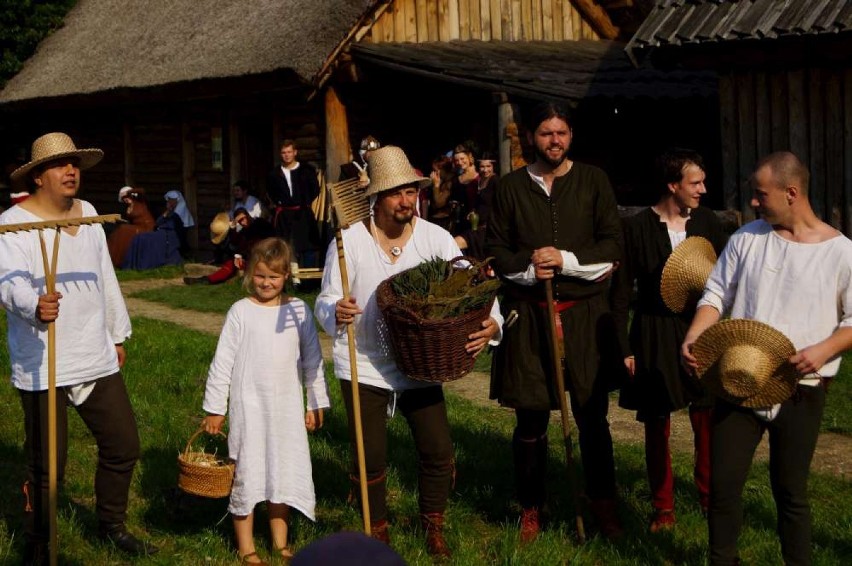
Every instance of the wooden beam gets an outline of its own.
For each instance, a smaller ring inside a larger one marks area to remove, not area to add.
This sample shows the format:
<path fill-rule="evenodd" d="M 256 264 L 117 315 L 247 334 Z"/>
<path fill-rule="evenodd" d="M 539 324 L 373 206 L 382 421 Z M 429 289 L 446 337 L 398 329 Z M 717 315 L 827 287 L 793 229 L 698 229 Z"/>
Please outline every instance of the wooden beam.
<path fill-rule="evenodd" d="M 480 0 L 481 35 L 483 41 L 489 41 L 492 39 L 494 30 L 494 21 L 492 18 L 492 10 L 494 5 L 500 6 L 496 0 Z"/>
<path fill-rule="evenodd" d="M 396 0 L 393 4 L 393 41 L 398 42 L 404 42 L 406 37 L 405 21 L 406 17 L 405 12 L 405 4 L 404 0 Z"/>
<path fill-rule="evenodd" d="M 124 184 L 127 186 L 133 186 L 134 155 L 133 142 L 133 129 L 126 117 L 123 123 L 123 151 L 124 173 Z"/>
<path fill-rule="evenodd" d="M 458 7 L 458 14 L 459 36 L 459 40 L 470 40 L 471 38 L 470 6 L 468 0 L 452 0 Z"/>
<path fill-rule="evenodd" d="M 511 12 L 509 16 L 511 24 L 511 34 L 509 38 L 504 37 L 504 40 L 519 41 L 522 39 L 522 13 L 521 0 L 511 0 Z"/>
<path fill-rule="evenodd" d="M 406 0 L 406 41 L 411 42 L 427 41 L 427 31 L 425 17 L 425 3 L 414 0 Z M 421 20 L 422 22 L 422 40 L 421 37 Z"/>
<path fill-rule="evenodd" d="M 242 175 L 241 167 L 242 167 L 242 151 L 240 140 L 239 122 L 237 118 L 235 109 L 231 108 L 228 114 L 228 136 L 227 140 L 228 146 L 228 156 L 229 176 L 230 186 L 228 191 L 231 199 L 231 204 L 233 204 L 233 196 L 230 188 L 241 179 Z"/>
<path fill-rule="evenodd" d="M 843 130 L 844 134 L 843 144 L 846 150 L 843 154 L 843 200 L 845 204 L 844 211 L 844 231 L 848 237 L 852 232 L 852 157 L 849 150 L 852 146 L 852 69 L 847 68 L 843 72 L 843 102 L 844 116 L 843 120 L 844 126 Z"/>
<path fill-rule="evenodd" d="M 758 158 L 765 156 L 771 152 L 771 113 L 768 86 L 768 77 L 765 71 L 755 72 L 755 97 L 756 149 Z"/>
<path fill-rule="evenodd" d="M 428 7 L 429 3 L 424 0 L 420 0 L 419 2 L 415 2 L 417 18 L 417 43 L 422 43 L 429 40 L 429 12 Z"/>
<path fill-rule="evenodd" d="M 604 9 L 599 6 L 594 0 L 570 0 L 571 4 L 575 6 L 584 19 L 600 37 L 607 39 L 616 39 L 620 32 L 619 28 L 615 26 Z"/>
<path fill-rule="evenodd" d="M 755 164 L 757 160 L 756 149 L 756 137 L 754 83 L 754 78 L 751 72 L 733 75 L 736 85 L 737 116 L 739 129 L 738 136 L 738 171 L 737 184 L 739 195 L 739 204 L 743 217 L 744 223 L 754 219 L 754 211 L 750 205 L 751 199 L 751 193 L 749 182 Z"/>
<path fill-rule="evenodd" d="M 440 37 L 439 31 L 440 27 L 439 6 L 439 0 L 426 0 L 427 16 L 427 21 L 428 41 L 438 41 Z M 425 0 L 421 0 L 420 4 Z"/>
<path fill-rule="evenodd" d="M 771 113 L 771 151 L 778 151 L 788 149 L 790 146 L 788 120 L 789 109 L 788 106 L 787 79 L 786 74 L 782 71 L 775 71 L 770 73 L 769 82 Z"/>
<path fill-rule="evenodd" d="M 448 12 L 449 24 L 449 39 L 452 40 L 460 39 L 459 0 L 449 0 L 449 8 Z"/>
<path fill-rule="evenodd" d="M 502 176 L 512 172 L 512 139 L 509 133 L 510 125 L 514 123 L 513 109 L 508 97 L 505 93 L 498 93 L 494 95 L 497 102 L 497 134 L 498 144 L 499 174 Z"/>
<path fill-rule="evenodd" d="M 195 220 L 195 226 L 187 229 L 186 233 L 188 243 L 191 249 L 198 250 L 198 228 L 200 220 L 198 214 L 198 204 L 195 145 L 188 117 L 184 116 L 181 121 L 181 133 L 182 173 L 182 191 L 187 207 Z"/>
<path fill-rule="evenodd" d="M 543 0 L 532 0 L 531 5 L 531 14 L 532 26 L 531 31 L 533 40 L 540 40 L 544 39 L 542 18 L 543 14 L 542 4 Z"/>
<path fill-rule="evenodd" d="M 522 0 L 521 7 L 521 40 L 528 41 L 535 39 L 533 35 L 532 10 L 532 4 L 533 0 Z"/>
<path fill-rule="evenodd" d="M 725 209 L 739 211 L 739 205 L 737 175 L 738 167 L 737 162 L 736 99 L 735 86 L 733 76 L 729 74 L 719 76 L 719 96 L 720 118 L 722 169 L 722 176 L 721 183 L 723 190 L 723 200 Z"/>
<path fill-rule="evenodd" d="M 805 164 L 809 161 L 807 125 L 807 115 L 804 70 L 793 70 L 788 73 L 789 119 L 790 150 Z"/>
<path fill-rule="evenodd" d="M 824 221 L 828 220 L 827 208 L 828 204 L 825 200 L 825 132 L 824 122 L 825 110 L 823 92 L 823 74 L 820 69 L 810 67 L 807 79 L 809 108 L 808 121 L 803 125 L 809 130 L 810 156 L 809 163 L 810 167 L 810 201 L 816 215 Z"/>
<path fill-rule="evenodd" d="M 541 38 L 546 41 L 551 41 L 554 39 L 553 18 L 553 8 L 551 0 L 541 0 L 541 21 L 542 27 L 541 34 Z"/>
<path fill-rule="evenodd" d="M 325 107 L 326 179 L 332 181 L 339 178 L 340 166 L 350 161 L 349 130 L 346 108 L 339 98 L 333 86 L 326 89 L 325 98 Z"/>
<path fill-rule="evenodd" d="M 553 41 L 561 41 L 564 39 L 563 26 L 563 0 L 551 0 L 551 20 L 550 25 L 552 29 Z"/>
<path fill-rule="evenodd" d="M 481 1 L 487 4 L 488 0 L 469 0 L 470 10 L 470 35 L 471 39 L 482 40 L 482 31 L 483 27 L 481 21 Z"/>
<path fill-rule="evenodd" d="M 439 40 L 440 41 L 445 42 L 449 41 L 451 37 L 450 32 L 450 4 L 451 0 L 439 0 L 438 7 Z"/>
<path fill-rule="evenodd" d="M 842 80 L 841 71 L 827 71 L 825 83 L 825 153 L 826 157 L 825 170 L 825 197 L 828 222 L 837 229 L 843 229 L 843 211 L 842 200 L 844 147 L 843 142 L 843 117 L 844 111 L 841 86 Z M 846 109 L 847 114 L 852 109 Z"/>

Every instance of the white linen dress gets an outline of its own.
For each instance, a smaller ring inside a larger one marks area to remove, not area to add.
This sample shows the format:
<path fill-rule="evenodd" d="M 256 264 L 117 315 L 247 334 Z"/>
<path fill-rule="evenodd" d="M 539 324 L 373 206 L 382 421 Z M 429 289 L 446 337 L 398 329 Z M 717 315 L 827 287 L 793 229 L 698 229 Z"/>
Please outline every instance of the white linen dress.
<path fill-rule="evenodd" d="M 248 515 L 261 500 L 286 504 L 297 509 L 310 519 L 314 520 L 315 497 L 307 433 L 304 422 L 303 383 L 307 391 L 307 405 L 309 409 L 330 407 L 318 336 L 310 311 L 302 300 L 294 298 L 279 306 L 263 306 L 246 298 L 235 303 L 229 310 L 208 375 L 203 407 L 206 412 L 220 415 L 229 414 L 228 448 L 230 457 L 236 460 L 236 472 L 228 511 L 239 516 Z"/>

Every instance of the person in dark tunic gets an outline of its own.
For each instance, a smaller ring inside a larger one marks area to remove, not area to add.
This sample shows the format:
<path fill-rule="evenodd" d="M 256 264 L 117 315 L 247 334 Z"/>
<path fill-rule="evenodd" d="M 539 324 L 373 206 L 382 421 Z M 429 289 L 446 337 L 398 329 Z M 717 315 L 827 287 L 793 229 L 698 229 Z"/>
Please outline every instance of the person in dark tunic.
<path fill-rule="evenodd" d="M 600 360 L 618 360 L 618 352 L 606 352 L 617 340 L 609 305 L 610 275 L 616 261 L 622 256 L 621 225 L 613 192 L 606 174 L 598 168 L 567 159 L 566 154 L 572 140 L 571 121 L 566 109 L 555 103 L 543 103 L 532 109 L 527 136 L 537 155 L 534 163 L 499 179 L 486 236 L 486 250 L 504 284 L 505 294 L 502 309 L 504 317 L 514 318 L 512 311 L 518 313 L 516 322 L 504 330 L 504 338 L 493 357 L 490 397 L 516 411 L 517 423 L 512 441 L 517 493 L 522 508 L 521 541 L 536 539 L 540 528 L 539 513 L 545 499 L 545 465 L 547 457 L 547 428 L 551 411 L 560 407 L 552 368 L 550 328 L 545 300 L 545 280 L 551 280 L 564 335 L 566 388 L 570 391 L 572 411 L 578 425 L 587 496 L 602 534 L 615 538 L 623 532 L 616 511 L 616 492 L 612 443 L 608 421 L 608 378 Z"/>
<path fill-rule="evenodd" d="M 498 178 L 496 172 L 496 161 L 492 155 L 486 152 L 477 162 L 479 166 L 478 170 L 479 174 L 477 178 L 477 191 L 474 202 L 474 208 L 466 215 L 469 223 L 469 229 L 455 237 L 456 242 L 464 253 L 479 260 L 488 258 L 484 248 L 485 236 L 494 194 L 496 190 Z"/>
<path fill-rule="evenodd" d="M 310 164 L 297 161 L 298 151 L 294 140 L 284 140 L 280 147 L 281 165 L 270 172 L 267 178 L 267 193 L 273 209 L 273 225 L 279 237 L 289 242 L 296 253 L 299 265 L 303 267 L 311 267 L 316 266 L 318 248 L 320 244 L 320 234 L 311 205 L 320 193 L 320 189 L 316 171 Z"/>
<path fill-rule="evenodd" d="M 700 155 L 690 150 L 669 149 L 658 158 L 657 168 L 662 194 L 656 204 L 625 220 L 625 259 L 615 278 L 616 283 L 613 295 L 613 308 L 619 327 L 624 363 L 631 377 L 622 388 L 620 402 L 621 407 L 637 411 L 637 419 L 645 425 L 646 463 L 653 509 L 649 530 L 653 532 L 673 527 L 675 522 L 673 484 L 669 443 L 671 413 L 688 406 L 695 442 L 694 477 L 702 509 L 706 511 L 709 504 L 710 474 L 710 435 L 712 399 L 705 395 L 698 381 L 685 371 L 680 362 L 680 346 L 694 314 L 695 305 L 690 305 L 681 313 L 673 313 L 661 298 L 660 285 L 663 268 L 673 249 L 687 237 L 700 236 L 710 241 L 718 256 L 726 242 L 726 236 L 716 214 L 699 204 L 702 195 L 706 193 L 704 164 Z M 638 291 L 629 337 L 627 333 L 629 300 L 635 281 Z"/>

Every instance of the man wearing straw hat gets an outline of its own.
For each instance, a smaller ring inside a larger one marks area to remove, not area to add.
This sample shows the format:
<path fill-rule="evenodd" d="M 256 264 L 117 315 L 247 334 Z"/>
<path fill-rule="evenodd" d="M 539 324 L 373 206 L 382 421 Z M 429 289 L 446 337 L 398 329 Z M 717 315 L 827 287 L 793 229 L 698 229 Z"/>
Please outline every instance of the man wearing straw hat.
<path fill-rule="evenodd" d="M 710 271 L 727 238 L 715 213 L 699 204 L 706 191 L 704 163 L 700 155 L 692 150 L 672 148 L 661 153 L 656 164 L 658 182 L 663 191 L 655 205 L 644 209 L 625 221 L 625 248 L 624 261 L 617 273 L 613 296 L 613 309 L 619 325 L 619 338 L 629 378 L 621 388 L 620 405 L 637 412 L 636 419 L 643 423 L 645 431 L 645 457 L 653 510 L 649 528 L 652 533 L 675 526 L 674 483 L 669 446 L 671 423 L 670 414 L 687 406 L 694 435 L 694 477 L 702 510 L 706 512 L 709 502 L 710 450 L 710 410 L 713 398 L 706 395 L 697 381 L 680 363 L 679 349 Z M 635 281 L 638 291 L 628 340 L 628 308 Z"/>
<path fill-rule="evenodd" d="M 37 232 L 12 232 L 0 236 L 0 299 L 8 314 L 8 339 L 12 370 L 12 383 L 19 391 L 23 408 L 28 479 L 24 485 L 25 503 L 25 562 L 37 564 L 46 559 L 48 512 L 48 398 L 47 323 L 55 321 L 57 346 L 56 366 L 58 455 L 58 480 L 62 480 L 67 454 L 67 405 L 73 405 L 94 436 L 98 449 L 98 462 L 95 477 L 96 510 L 100 536 L 131 555 L 151 555 L 158 548 L 137 539 L 125 529 L 130 482 L 139 453 L 139 441 L 135 419 L 120 370 L 126 356 L 122 342 L 131 335 L 130 321 L 107 250 L 105 235 L 100 225 L 82 225 L 63 228 L 58 240 L 57 293 L 45 293 L 46 279 Z M 97 214 L 90 203 L 75 198 L 80 186 L 80 171 L 98 163 L 104 155 L 100 149 L 77 149 L 70 137 L 62 133 L 50 133 L 36 139 L 32 147 L 32 160 L 12 172 L 12 179 L 27 179 L 35 193 L 30 198 L 0 215 L 0 225 L 89 217 Z M 48 251 L 52 253 L 53 238 L 47 238 Z"/>
<path fill-rule="evenodd" d="M 505 280 L 504 314 L 514 312 L 517 316 L 496 353 L 492 368 L 491 397 L 516 411 L 517 425 L 512 439 L 517 495 L 522 508 L 521 541 L 535 540 L 540 530 L 540 509 L 544 505 L 547 452 L 547 429 L 551 409 L 562 410 L 567 459 L 571 461 L 567 406 L 560 392 L 562 376 L 571 395 L 571 410 L 577 423 L 587 494 L 602 534 L 613 539 L 623 532 L 616 511 L 616 490 L 612 442 L 608 421 L 608 379 L 600 360 L 616 359 L 616 353 L 604 350 L 615 341 L 615 327 L 610 315 L 608 277 L 621 254 L 621 226 L 614 195 L 606 174 L 600 169 L 566 158 L 573 134 L 570 115 L 565 107 L 553 102 L 536 105 L 527 117 L 528 140 L 537 155 L 534 163 L 499 179 L 486 236 L 486 253 L 494 257 L 494 270 Z M 557 354 L 549 345 L 551 341 L 565 349 L 564 372 Z M 556 301 L 554 319 L 549 316 L 548 288 Z M 578 510 L 578 533 L 582 536 L 582 520 Z"/>
<path fill-rule="evenodd" d="M 426 532 L 428 553 L 445 558 L 451 554 L 443 534 L 444 516 L 454 469 L 453 450 L 442 387 L 438 384 L 412 380 L 398 369 L 392 354 L 389 337 L 376 302 L 376 289 L 386 278 L 437 257 L 450 260 L 462 255 L 451 235 L 439 227 L 414 215 L 419 188 L 429 185 L 429 179 L 417 175 L 402 149 L 386 145 L 369 155 L 370 182 L 365 195 L 370 199 L 371 217 L 343 230 L 343 244 L 351 293 L 349 301 L 345 300 L 335 244 L 329 246 L 321 292 L 316 301 L 315 314 L 326 332 L 334 338 L 333 357 L 337 376 L 344 382 L 351 380 L 346 324 L 355 326 L 358 387 L 362 417 L 371 532 L 374 537 L 389 543 L 386 496 L 387 416 L 400 410 L 410 426 L 417 452 L 421 524 Z M 495 302 L 490 318 L 482 321 L 482 330 L 469 335 L 466 350 L 474 357 L 497 338 L 502 320 Z M 352 479 L 357 485 L 358 469 L 354 462 L 355 440 L 352 391 L 348 383 L 341 388 L 348 415 L 353 458 Z"/>
<path fill-rule="evenodd" d="M 807 480 L 825 402 L 825 380 L 837 374 L 841 354 L 852 346 L 852 242 L 816 216 L 808 200 L 809 171 L 791 152 L 777 152 L 759 160 L 752 178 L 753 196 L 751 203 L 762 217 L 742 227 L 731 238 L 713 270 L 681 350 L 685 364 L 697 370 L 700 377 L 719 396 L 713 414 L 711 489 L 709 519 L 711 564 L 737 564 L 737 541 L 743 522 L 742 492 L 754 452 L 765 430 L 770 439 L 770 480 L 778 514 L 777 527 L 785 564 L 811 564 L 811 522 L 807 491 Z M 718 322 L 723 315 L 737 320 Z"/>

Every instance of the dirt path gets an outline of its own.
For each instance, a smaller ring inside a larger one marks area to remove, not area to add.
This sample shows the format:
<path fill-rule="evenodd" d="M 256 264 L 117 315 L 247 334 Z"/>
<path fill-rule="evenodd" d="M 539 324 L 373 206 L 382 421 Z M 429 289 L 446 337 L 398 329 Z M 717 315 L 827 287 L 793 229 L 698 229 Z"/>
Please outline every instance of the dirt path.
<path fill-rule="evenodd" d="M 143 290 L 172 285 L 184 285 L 180 278 L 164 280 L 144 280 L 123 282 L 121 286 L 131 315 L 169 321 L 207 334 L 218 335 L 224 323 L 224 315 L 172 308 L 162 304 L 131 297 L 127 295 Z M 822 433 L 819 438 L 812 466 L 813 470 L 843 478 L 852 476 L 852 437 L 833 433 Z M 617 443 L 644 444 L 644 434 L 642 425 L 636 421 L 632 412 L 622 409 L 612 401 L 609 418 L 613 438 Z M 496 403 L 488 399 L 489 375 L 482 373 L 474 372 L 461 379 L 446 385 L 446 389 L 479 405 L 497 408 Z M 680 411 L 672 415 L 671 436 L 670 442 L 672 451 L 692 453 L 692 433 L 687 411 Z M 324 358 L 331 359 L 331 338 L 321 332 L 320 339 Z M 765 437 L 758 448 L 756 459 L 763 461 L 768 460 L 768 443 Z M 194 268 L 193 275 L 200 275 L 204 266 Z M 554 413 L 552 418 L 558 421 L 558 413 Z"/>

